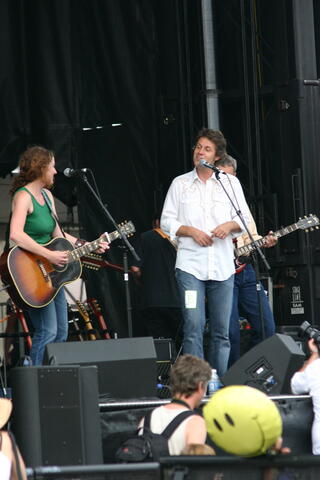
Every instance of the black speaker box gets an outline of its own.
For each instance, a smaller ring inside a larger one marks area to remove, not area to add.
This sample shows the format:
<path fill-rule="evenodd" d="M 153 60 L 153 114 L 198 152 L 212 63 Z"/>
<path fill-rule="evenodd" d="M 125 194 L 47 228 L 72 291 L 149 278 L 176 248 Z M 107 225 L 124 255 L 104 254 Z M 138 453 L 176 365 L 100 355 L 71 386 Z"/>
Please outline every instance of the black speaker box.
<path fill-rule="evenodd" d="M 176 349 L 173 340 L 170 338 L 155 338 L 154 341 L 155 349 L 157 357 L 157 362 L 161 362 L 166 361 L 173 363 L 175 359 L 176 355 Z"/>
<path fill-rule="evenodd" d="M 156 338 L 154 340 L 155 348 L 157 356 L 157 386 L 158 384 L 157 396 L 160 398 L 171 398 L 171 389 L 169 388 L 171 367 L 174 362 L 176 358 L 176 349 L 174 343 L 172 339 Z"/>
<path fill-rule="evenodd" d="M 21 367 L 10 370 L 13 402 L 13 417 L 12 428 L 23 457 L 28 467 L 33 467 L 49 465 L 74 465 L 99 464 L 103 462 L 100 417 L 99 412 L 97 367 L 88 367 L 72 366 L 68 367 Z"/>
<path fill-rule="evenodd" d="M 302 365 L 305 358 L 305 353 L 301 350 L 292 337 L 282 334 L 275 334 L 254 347 L 239 359 L 226 373 L 221 380 L 224 385 L 247 385 L 258 389 L 268 394 L 287 394 L 291 393 L 290 382 L 292 376 Z"/>
<path fill-rule="evenodd" d="M 46 346 L 44 362 L 51 365 L 66 365 L 70 364 L 89 365 L 96 365 L 98 368 L 98 376 L 99 392 L 101 396 L 113 398 L 127 398 L 148 397 L 156 395 L 156 380 L 157 376 L 156 363 L 156 356 L 154 344 L 152 337 L 142 337 L 140 338 L 132 338 L 60 343 L 53 343 Z"/>

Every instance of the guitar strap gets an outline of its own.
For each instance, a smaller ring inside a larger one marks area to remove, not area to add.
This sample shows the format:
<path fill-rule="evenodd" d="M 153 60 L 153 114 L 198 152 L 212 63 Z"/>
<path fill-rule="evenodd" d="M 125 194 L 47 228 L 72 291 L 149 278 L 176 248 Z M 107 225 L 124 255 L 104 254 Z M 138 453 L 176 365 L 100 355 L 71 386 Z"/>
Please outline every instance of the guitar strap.
<path fill-rule="evenodd" d="M 6 229 L 5 238 L 5 243 L 3 252 L 8 252 L 10 248 L 10 238 L 9 240 L 10 234 L 10 225 L 12 214 L 12 212 L 11 211 L 9 218 Z"/>
<path fill-rule="evenodd" d="M 42 194 L 48 207 L 50 211 L 52 216 L 56 222 L 60 229 L 64 237 L 66 238 L 65 232 L 64 231 L 58 219 L 58 218 L 53 209 L 51 203 L 47 194 L 43 188 L 42 190 Z"/>
<path fill-rule="evenodd" d="M 161 228 L 154 228 L 153 230 L 157 233 L 163 238 L 167 239 L 176 250 L 177 250 L 177 246 L 170 238 Z"/>

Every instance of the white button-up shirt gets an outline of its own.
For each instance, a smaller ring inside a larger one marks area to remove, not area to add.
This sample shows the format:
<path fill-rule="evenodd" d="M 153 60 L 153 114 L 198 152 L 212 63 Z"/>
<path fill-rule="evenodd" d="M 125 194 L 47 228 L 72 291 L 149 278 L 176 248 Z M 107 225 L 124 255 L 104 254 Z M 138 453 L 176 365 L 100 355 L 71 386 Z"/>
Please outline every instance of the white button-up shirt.
<path fill-rule="evenodd" d="M 228 221 L 236 221 L 243 230 L 242 223 L 226 194 L 214 174 L 205 182 L 201 181 L 195 168 L 194 170 L 175 178 L 168 191 L 161 217 L 161 228 L 169 235 L 171 239 L 177 241 L 178 247 L 176 267 L 193 275 L 200 280 L 215 280 L 222 281 L 227 279 L 235 272 L 232 237 L 239 235 L 239 231 L 222 240 L 214 237 L 212 245 L 204 247 L 195 242 L 192 237 L 176 236 L 176 232 L 182 225 L 195 227 L 211 236 L 214 228 Z M 237 207 L 247 223 L 249 219 L 249 210 L 239 180 L 234 176 L 220 173 L 220 179 Z"/>

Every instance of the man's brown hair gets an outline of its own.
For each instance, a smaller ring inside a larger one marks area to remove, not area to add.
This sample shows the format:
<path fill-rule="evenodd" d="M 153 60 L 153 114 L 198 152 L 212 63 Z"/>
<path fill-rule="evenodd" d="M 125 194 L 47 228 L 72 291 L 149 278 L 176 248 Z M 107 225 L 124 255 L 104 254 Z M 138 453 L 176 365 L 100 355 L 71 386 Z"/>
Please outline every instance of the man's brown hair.
<path fill-rule="evenodd" d="M 216 154 L 219 158 L 226 153 L 226 149 L 227 143 L 225 138 L 221 131 L 206 128 L 202 128 L 197 134 L 195 140 L 195 145 L 197 144 L 200 138 L 206 138 L 216 145 Z"/>
<path fill-rule="evenodd" d="M 211 376 L 211 366 L 205 360 L 189 354 L 181 355 L 172 368 L 170 375 L 170 382 L 172 397 L 178 394 L 182 394 L 188 397 L 197 390 L 200 382 L 204 384 L 210 380 Z"/>

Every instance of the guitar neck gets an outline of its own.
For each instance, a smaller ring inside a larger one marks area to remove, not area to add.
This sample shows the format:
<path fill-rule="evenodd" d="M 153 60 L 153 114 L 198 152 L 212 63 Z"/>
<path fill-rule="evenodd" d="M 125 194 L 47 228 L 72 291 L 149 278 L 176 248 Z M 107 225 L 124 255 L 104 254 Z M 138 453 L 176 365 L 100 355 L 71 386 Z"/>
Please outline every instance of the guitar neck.
<path fill-rule="evenodd" d="M 261 238 L 256 241 L 235 249 L 235 253 L 236 257 L 238 257 L 244 255 L 249 254 L 254 250 L 255 250 L 257 244 L 259 247 L 263 246 L 267 239 L 267 236 Z M 299 229 L 299 227 L 296 222 L 293 224 L 278 230 L 271 235 L 275 236 L 276 238 L 280 238 Z"/>
<path fill-rule="evenodd" d="M 106 242 L 110 243 L 114 240 L 118 238 L 120 236 L 118 231 L 116 231 L 109 233 L 105 232 L 102 236 L 97 239 L 69 252 L 69 261 L 73 261 L 78 260 L 85 255 L 87 255 L 94 251 L 94 250 L 98 249 L 101 242 Z"/>

